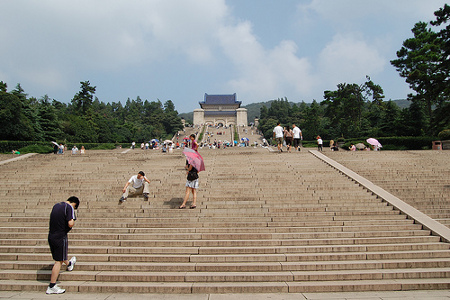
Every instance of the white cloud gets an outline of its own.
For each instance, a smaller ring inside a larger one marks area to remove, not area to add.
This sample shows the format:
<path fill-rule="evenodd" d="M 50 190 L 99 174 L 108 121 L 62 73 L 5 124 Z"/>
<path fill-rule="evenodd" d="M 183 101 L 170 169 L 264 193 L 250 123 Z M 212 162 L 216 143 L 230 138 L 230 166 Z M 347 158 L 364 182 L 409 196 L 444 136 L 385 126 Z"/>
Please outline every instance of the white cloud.
<path fill-rule="evenodd" d="M 297 54 L 298 46 L 292 41 L 288 40 L 286 41 L 282 41 L 269 55 L 271 70 L 275 72 L 278 88 L 278 92 L 281 97 L 284 90 L 295 91 L 300 94 L 309 94 L 315 83 L 315 79 L 311 72 L 312 67 L 307 57 L 298 57 Z"/>
<path fill-rule="evenodd" d="M 384 68 L 386 64 L 386 59 L 379 54 L 376 48 L 368 44 L 360 38 L 349 35 L 341 35 L 337 34 L 333 39 L 323 50 L 319 56 L 318 68 L 320 71 L 320 76 L 324 81 L 335 85 L 344 82 L 351 83 L 364 81 L 365 75 L 374 75 L 380 73 Z"/>
<path fill-rule="evenodd" d="M 310 92 L 313 82 L 313 78 L 310 72 L 311 67 L 308 59 L 297 57 L 296 53 L 298 49 L 297 45 L 293 41 L 287 40 L 283 41 L 273 49 L 264 49 L 252 32 L 252 25 L 248 22 L 242 22 L 234 26 L 223 27 L 220 31 L 219 39 L 224 50 L 229 60 L 233 62 L 235 68 L 238 72 L 233 79 L 228 82 L 230 89 L 238 91 L 243 98 L 259 101 L 266 99 L 276 98 L 286 96 L 286 92 L 295 91 L 298 93 L 305 93 Z"/>
<path fill-rule="evenodd" d="M 300 3 L 297 7 L 300 15 L 307 21 L 312 21 L 318 17 L 337 26 L 351 26 L 357 20 L 377 20 L 381 23 L 406 17 L 413 20 L 427 22 L 434 18 L 433 12 L 442 7 L 447 2 L 444 0 L 429 0 L 425 1 L 421 0 L 384 0 L 372 1 L 350 0 L 328 1 L 330 0 L 312 0 L 308 3 Z"/>
<path fill-rule="evenodd" d="M 229 26 L 221 28 L 218 33 L 219 40 L 225 54 L 233 64 L 238 73 L 236 75 L 237 79 L 230 80 L 229 84 L 232 89 L 236 89 L 245 93 L 254 93 L 258 95 L 262 93 L 268 93 L 274 89 L 274 80 L 267 63 L 266 53 L 262 46 L 257 41 L 251 30 L 251 25 L 248 21 L 233 26 Z"/>
<path fill-rule="evenodd" d="M 22 11 L 20 17 L 15 16 L 8 19 L 9 28 L 22 28 L 23 30 L 12 30 L 8 37 L 13 48 L 30 41 L 35 49 L 27 51 L 37 53 L 45 63 L 64 64 L 68 59 L 75 60 L 78 65 L 87 68 L 108 70 L 144 62 L 169 58 L 172 53 L 182 54 L 196 62 L 202 60 L 209 61 L 212 57 L 211 48 L 211 36 L 227 11 L 223 0 L 180 1 L 143 0 L 121 1 L 98 0 L 94 1 L 83 0 L 77 1 L 42 0 L 29 2 L 26 7 L 17 1 L 8 3 L 8 11 Z M 28 23 L 33 25 L 24 29 L 23 23 Z M 71 58 L 67 57 L 67 53 L 74 53 Z M 34 56 L 30 61 L 37 62 Z"/>
<path fill-rule="evenodd" d="M 106 94 L 99 96 L 101 101 L 117 101 L 139 92 L 142 98 L 170 97 L 184 106 L 181 111 L 193 110 L 186 103 L 186 90 L 197 91 L 210 87 L 223 91 L 233 93 L 249 101 L 259 101 L 286 96 L 294 101 L 321 97 L 324 84 L 328 88 L 344 81 L 360 82 L 368 75 L 384 74 L 404 38 L 399 32 L 409 34 L 415 21 L 432 19 L 432 12 L 442 6 L 445 0 L 383 0 L 377 1 L 343 0 L 336 1 L 324 0 L 299 1 L 298 11 L 295 15 L 295 4 L 265 5 L 264 0 L 257 9 L 266 10 L 263 14 L 255 13 L 250 5 L 240 6 L 240 0 L 221 0 L 82 0 L 72 1 L 50 0 L 27 0 L 25 6 L 22 1 L 7 0 L 2 2 L 2 17 L 0 21 L 0 56 L 3 60 L 0 66 L 0 79 L 13 86 L 19 81 L 28 94 L 38 97 L 47 94 L 63 101 L 72 97 L 78 88 L 79 81 L 88 80 Z M 266 22 L 271 22 L 270 30 L 262 26 Z M 285 15 L 291 6 L 293 15 Z M 260 19 L 269 15 L 274 17 L 270 20 Z M 201 95 L 187 95 L 191 100 Z M 163 76 L 157 75 L 164 68 Z M 188 73 L 190 78 L 183 80 Z M 299 19 L 303 27 L 298 26 Z"/>
<path fill-rule="evenodd" d="M 98 74 L 109 73 L 126 74 L 130 68 L 145 70 L 151 70 L 154 63 L 162 64 L 170 61 L 177 57 L 187 62 L 204 64 L 211 63 L 214 59 L 217 41 L 214 34 L 222 22 L 227 12 L 224 0 L 130 0 L 124 1 L 98 0 L 94 1 L 86 0 L 69 1 L 51 0 L 29 0 L 25 6 L 21 1 L 8 1 L 2 4 L 2 17 L 0 21 L 0 35 L 2 39 L 0 46 L 0 55 L 9 60 L 14 67 L 2 65 L 0 70 L 14 78 L 18 78 L 29 87 L 42 85 L 40 89 L 50 91 L 57 85 L 67 86 L 88 79 L 85 75 L 94 72 Z"/>
<path fill-rule="evenodd" d="M 18 69 L 17 71 L 19 75 L 26 80 L 35 82 L 36 84 L 48 87 L 52 89 L 64 89 L 68 87 L 68 83 L 64 79 L 64 77 L 60 70 L 52 68 L 37 69 L 30 67 L 28 68 Z"/>

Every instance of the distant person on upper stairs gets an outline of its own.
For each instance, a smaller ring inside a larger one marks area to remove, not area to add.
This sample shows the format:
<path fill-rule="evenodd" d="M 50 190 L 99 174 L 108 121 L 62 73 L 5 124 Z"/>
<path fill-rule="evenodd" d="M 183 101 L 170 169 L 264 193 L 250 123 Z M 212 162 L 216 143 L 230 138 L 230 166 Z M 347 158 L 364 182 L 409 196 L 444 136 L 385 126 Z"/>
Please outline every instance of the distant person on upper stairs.
<path fill-rule="evenodd" d="M 277 121 L 277 125 L 273 130 L 273 136 L 276 140 L 277 144 L 278 152 L 282 152 L 282 147 L 283 141 L 284 131 L 280 124 L 282 123 L 278 122 Z"/>
<path fill-rule="evenodd" d="M 318 151 L 323 151 L 323 141 L 320 136 L 317 136 Z"/>
<path fill-rule="evenodd" d="M 196 150 L 194 151 L 198 151 L 198 148 L 199 146 L 196 140 L 194 139 L 196 139 L 196 135 L 195 134 L 191 134 L 190 137 L 191 145 L 191 149 Z"/>
<path fill-rule="evenodd" d="M 302 132 L 299 127 L 298 127 L 294 124 L 292 124 L 293 140 L 293 146 L 295 149 L 295 151 L 300 151 L 300 142 L 303 138 L 302 137 Z"/>
<path fill-rule="evenodd" d="M 284 136 L 287 148 L 287 152 L 290 153 L 291 148 L 293 139 L 293 133 L 289 126 L 286 126 L 284 130 Z"/>

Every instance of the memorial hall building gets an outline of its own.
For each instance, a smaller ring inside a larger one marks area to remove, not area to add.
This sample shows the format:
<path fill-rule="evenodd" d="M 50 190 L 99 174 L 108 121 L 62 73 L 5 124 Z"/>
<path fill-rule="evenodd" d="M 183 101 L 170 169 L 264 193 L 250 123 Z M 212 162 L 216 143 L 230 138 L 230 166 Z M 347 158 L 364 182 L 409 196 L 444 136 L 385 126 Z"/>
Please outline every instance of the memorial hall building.
<path fill-rule="evenodd" d="M 243 126 L 247 126 L 247 109 L 243 108 L 239 108 L 242 102 L 236 100 L 236 93 L 227 95 L 209 95 L 205 93 L 204 100 L 203 102 L 199 102 L 201 108 L 193 110 L 193 121 L 194 125 L 199 125 L 228 126 L 232 125 Z"/>

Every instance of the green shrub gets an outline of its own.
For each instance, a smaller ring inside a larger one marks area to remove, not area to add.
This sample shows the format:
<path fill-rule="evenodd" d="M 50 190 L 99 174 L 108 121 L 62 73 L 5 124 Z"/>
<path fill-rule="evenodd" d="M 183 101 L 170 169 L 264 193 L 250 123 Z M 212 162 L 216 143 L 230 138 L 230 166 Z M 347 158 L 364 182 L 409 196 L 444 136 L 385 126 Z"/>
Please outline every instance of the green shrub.
<path fill-rule="evenodd" d="M 450 129 L 446 129 L 438 133 L 439 140 L 450 140 Z"/>
<path fill-rule="evenodd" d="M 116 145 L 112 143 L 101 143 L 103 144 L 99 144 L 96 146 L 88 149 L 93 150 L 112 150 L 116 148 Z M 86 146 L 85 147 L 86 149 Z"/>
<path fill-rule="evenodd" d="M 206 125 L 203 125 L 201 132 L 197 138 L 197 141 L 200 142 L 202 141 L 205 130 L 206 129 Z"/>
<path fill-rule="evenodd" d="M 112 150 L 116 148 L 118 146 L 127 147 L 131 147 L 131 144 L 125 143 L 123 145 L 119 143 L 120 144 L 108 143 L 67 143 L 66 145 L 68 150 L 72 149 L 73 146 L 76 145 L 78 149 L 81 149 L 81 146 L 84 146 L 86 150 Z"/>
<path fill-rule="evenodd" d="M 383 146 L 380 150 L 424 150 L 431 149 L 432 141 L 437 140 L 437 137 L 411 137 L 375 137 Z M 370 145 L 366 142 L 366 138 L 358 139 L 349 139 L 345 140 L 345 144 L 342 147 L 343 149 L 348 150 L 352 143 L 356 145 L 358 143 L 362 143 L 368 146 Z"/>
<path fill-rule="evenodd" d="M 49 142 L 33 141 L 0 141 L 0 153 L 11 153 L 12 150 L 18 150 L 22 153 L 47 153 L 52 152 L 53 146 L 54 145 Z M 33 149 L 37 150 L 35 151 L 31 150 Z"/>
<path fill-rule="evenodd" d="M 414 150 L 431 149 L 432 141 L 436 140 L 436 137 L 387 137 L 383 138 L 376 138 L 383 146 L 382 150 L 386 150 L 386 148 L 389 144 L 389 147 L 399 147 L 396 149 L 409 150 Z"/>
<path fill-rule="evenodd" d="M 389 144 L 385 145 L 383 145 L 382 150 L 410 150 L 405 146 L 401 146 Z"/>
<path fill-rule="evenodd" d="M 240 141 L 239 136 L 237 125 L 232 126 L 234 127 L 234 140 L 238 141 L 238 142 Z"/>
<path fill-rule="evenodd" d="M 53 149 L 51 146 L 47 145 L 41 145 L 36 144 L 32 145 L 29 145 L 18 149 L 18 150 L 21 154 L 30 153 L 39 153 L 43 154 L 50 153 L 54 150 Z"/>
<path fill-rule="evenodd" d="M 304 148 L 317 148 L 317 142 L 313 141 L 302 141 L 302 143 L 301 143 Z"/>

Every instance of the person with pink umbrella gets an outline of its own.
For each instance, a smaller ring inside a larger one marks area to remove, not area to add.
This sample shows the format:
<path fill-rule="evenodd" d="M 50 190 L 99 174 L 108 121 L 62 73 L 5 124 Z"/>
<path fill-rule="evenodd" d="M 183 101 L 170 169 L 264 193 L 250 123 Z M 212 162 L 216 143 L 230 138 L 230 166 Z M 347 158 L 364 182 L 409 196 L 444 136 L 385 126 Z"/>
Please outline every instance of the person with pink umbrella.
<path fill-rule="evenodd" d="M 368 143 L 373 146 L 374 151 L 379 151 L 382 146 L 377 139 L 373 138 L 370 138 L 366 140 L 367 142 Z"/>
<path fill-rule="evenodd" d="M 187 162 L 186 167 L 187 174 L 186 187 L 185 195 L 183 203 L 181 204 L 179 208 L 182 209 L 186 207 L 186 203 L 188 200 L 191 192 L 193 196 L 193 201 L 190 207 L 192 209 L 196 209 L 197 190 L 199 185 L 198 176 L 198 172 L 205 170 L 204 162 L 202 156 L 198 152 L 194 150 L 189 148 L 184 148 L 183 153 L 186 157 Z"/>

